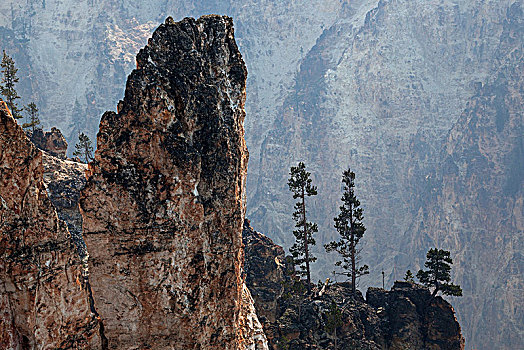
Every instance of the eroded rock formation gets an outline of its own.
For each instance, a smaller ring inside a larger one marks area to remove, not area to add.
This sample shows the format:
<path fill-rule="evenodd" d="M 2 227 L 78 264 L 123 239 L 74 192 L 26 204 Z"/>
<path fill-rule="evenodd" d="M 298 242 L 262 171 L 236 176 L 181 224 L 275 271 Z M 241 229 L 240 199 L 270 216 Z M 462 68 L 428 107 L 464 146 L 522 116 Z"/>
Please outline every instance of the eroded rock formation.
<path fill-rule="evenodd" d="M 65 223 L 58 218 L 44 187 L 43 177 L 42 152 L 33 146 L 20 127 L 12 117 L 5 104 L 0 101 L 0 311 L 0 349 L 97 349 L 102 346 L 98 321 L 90 306 L 87 289 L 83 279 L 83 265 L 77 256 L 75 248 Z"/>
<path fill-rule="evenodd" d="M 255 341 L 245 338 L 250 332 L 240 327 L 250 323 L 241 317 L 243 281 L 242 274 L 242 225 L 244 217 L 244 186 L 248 154 L 244 139 L 244 113 L 246 69 L 234 39 L 232 19 L 219 16 L 206 16 L 196 20 L 187 18 L 177 24 L 170 18 L 155 31 L 147 46 L 137 54 L 137 67 L 128 78 L 124 100 L 118 103 L 118 113 L 108 112 L 102 116 L 95 159 L 89 166 L 89 177 L 80 199 L 85 240 L 90 254 L 90 280 L 96 304 L 103 319 L 110 348 L 141 349 L 214 349 L 253 348 Z"/>
<path fill-rule="evenodd" d="M 87 165 L 83 163 L 58 158 L 42 151 L 42 161 L 44 169 L 43 177 L 44 183 L 50 199 L 57 212 L 59 218 L 66 222 L 69 231 L 73 240 L 77 246 L 81 259 L 87 259 L 88 254 L 86 250 L 82 235 L 82 217 L 79 210 L 78 203 L 80 192 L 86 184 L 86 177 Z"/>
<path fill-rule="evenodd" d="M 464 342 L 460 326 L 455 317 L 454 311 L 450 304 L 440 297 L 432 297 L 428 289 L 416 284 L 396 281 L 391 291 L 378 288 L 369 288 L 365 300 L 360 293 L 355 297 L 351 294 L 351 285 L 347 283 L 325 284 L 322 288 L 314 287 L 314 295 L 305 296 L 305 289 L 293 284 L 293 274 L 285 260 L 283 249 L 263 235 L 253 230 L 246 221 L 243 233 L 246 249 L 246 262 L 247 284 L 254 297 L 256 307 L 271 349 L 307 349 L 396 350 L 405 349 L 464 350 Z M 339 314 L 335 318 L 334 305 Z"/>
<path fill-rule="evenodd" d="M 30 132 L 29 135 L 30 140 L 40 149 L 47 152 L 53 156 L 57 157 L 61 159 L 65 159 L 68 145 L 66 140 L 59 129 L 52 127 L 51 131 L 45 132 L 41 129 L 35 129 L 34 132 Z"/>

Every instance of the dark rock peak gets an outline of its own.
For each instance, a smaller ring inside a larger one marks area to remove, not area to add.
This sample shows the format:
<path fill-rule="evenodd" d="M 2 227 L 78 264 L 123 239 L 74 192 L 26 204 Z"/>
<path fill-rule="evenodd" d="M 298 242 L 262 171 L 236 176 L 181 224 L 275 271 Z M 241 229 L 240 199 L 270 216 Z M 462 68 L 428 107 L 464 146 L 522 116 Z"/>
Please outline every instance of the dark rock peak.
<path fill-rule="evenodd" d="M 292 288 L 292 267 L 286 264 L 283 249 L 273 243 L 270 239 L 255 231 L 246 219 L 244 224 L 243 237 L 245 248 L 245 267 L 247 275 L 246 281 L 255 301 L 255 306 L 264 328 L 271 349 L 365 349 L 453 349 L 460 350 L 464 349 L 464 340 L 452 306 L 440 297 L 433 298 L 426 287 L 411 283 L 396 281 L 391 291 L 378 288 L 368 288 L 365 301 L 360 293 L 356 297 L 352 296 L 350 283 L 337 283 L 325 285 L 323 293 L 316 287 L 312 296 L 298 296 L 299 290 Z M 336 332 L 329 326 L 333 319 L 333 304 L 339 312 L 339 323 Z"/>
<path fill-rule="evenodd" d="M 50 131 L 45 132 L 41 129 L 35 129 L 34 132 L 29 131 L 28 136 L 35 146 L 42 150 L 47 152 L 53 156 L 62 159 L 66 159 L 67 149 L 68 145 L 66 140 L 59 129 L 52 127 Z"/>

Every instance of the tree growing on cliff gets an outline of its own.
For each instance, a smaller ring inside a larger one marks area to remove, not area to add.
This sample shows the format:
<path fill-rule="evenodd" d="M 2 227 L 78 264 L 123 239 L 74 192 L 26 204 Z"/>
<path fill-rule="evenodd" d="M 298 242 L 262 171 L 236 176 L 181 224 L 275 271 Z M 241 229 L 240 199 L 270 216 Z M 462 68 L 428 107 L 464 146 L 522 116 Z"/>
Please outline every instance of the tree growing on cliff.
<path fill-rule="evenodd" d="M 293 193 L 293 199 L 300 199 L 295 203 L 294 208 L 293 218 L 296 223 L 293 233 L 295 237 L 295 242 L 290 249 L 295 266 L 299 266 L 300 270 L 296 274 L 306 277 L 308 291 L 311 291 L 311 284 L 310 263 L 316 261 L 316 257 L 313 257 L 310 251 L 310 247 L 316 243 L 312 235 L 318 231 L 317 224 L 312 222 L 308 222 L 306 216 L 307 212 L 306 207 L 305 198 L 311 196 L 317 195 L 317 187 L 313 186 L 310 177 L 310 173 L 306 171 L 304 163 L 300 162 L 297 167 L 291 167 L 290 172 L 290 177 L 288 181 L 289 190 Z"/>
<path fill-rule="evenodd" d="M 452 260 L 450 256 L 450 251 L 434 248 L 428 251 L 427 255 L 427 259 L 424 265 L 428 269 L 427 271 L 419 270 L 416 276 L 420 281 L 423 284 L 430 288 L 434 288 L 432 295 L 433 297 L 440 291 L 443 295 L 462 296 L 462 291 L 461 287 L 450 282 L 451 278 L 450 275 Z"/>
<path fill-rule="evenodd" d="M 412 270 L 407 270 L 404 278 L 404 281 L 411 283 L 414 283 L 414 277 L 411 271 Z"/>
<path fill-rule="evenodd" d="M 337 343 L 337 329 L 343 325 L 343 316 L 342 311 L 333 300 L 329 309 L 325 314 L 326 320 L 325 324 L 325 328 L 326 332 L 334 337 L 334 349 L 336 350 L 338 348 Z"/>
<path fill-rule="evenodd" d="M 93 146 L 92 148 L 91 142 L 88 136 L 83 133 L 80 133 L 79 135 L 77 144 L 75 146 L 75 150 L 73 153 L 73 155 L 78 157 L 86 163 L 88 163 L 93 159 L 92 155 L 93 151 Z"/>
<path fill-rule="evenodd" d="M 28 116 L 29 122 L 23 124 L 23 129 L 27 129 L 31 128 L 31 130 L 34 134 L 35 129 L 37 129 L 40 125 L 40 121 L 38 117 L 38 113 L 39 111 L 35 103 L 33 102 L 32 102 L 27 105 L 24 109 L 28 114 Z"/>
<path fill-rule="evenodd" d="M 16 83 L 18 83 L 19 79 L 17 76 L 18 69 L 15 67 L 15 63 L 13 59 L 3 50 L 3 56 L 2 60 L 0 64 L 2 74 L 3 74 L 0 85 L 0 92 L 3 96 L 8 107 L 11 111 L 12 115 L 16 120 L 22 118 L 22 115 L 20 114 L 21 110 L 18 106 L 16 100 L 20 98 L 15 88 Z"/>
<path fill-rule="evenodd" d="M 345 271 L 343 274 L 351 278 L 352 284 L 352 293 L 356 294 L 356 279 L 370 272 L 367 265 L 358 266 L 359 254 L 358 244 L 365 233 L 365 228 L 362 222 L 363 218 L 363 212 L 359 200 L 355 197 L 354 188 L 355 173 L 349 169 L 344 171 L 342 180 L 343 184 L 342 206 L 340 206 L 340 212 L 338 216 L 334 218 L 334 225 L 340 236 L 340 240 L 331 242 L 324 245 L 327 252 L 335 251 L 340 254 L 341 259 L 334 264 L 340 266 Z"/>

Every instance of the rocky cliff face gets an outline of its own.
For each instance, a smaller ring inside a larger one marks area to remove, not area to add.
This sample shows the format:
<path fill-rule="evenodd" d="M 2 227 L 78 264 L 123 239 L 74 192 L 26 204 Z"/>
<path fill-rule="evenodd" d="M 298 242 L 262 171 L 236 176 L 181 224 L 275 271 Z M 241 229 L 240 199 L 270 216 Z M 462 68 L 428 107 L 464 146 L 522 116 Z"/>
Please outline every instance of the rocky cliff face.
<path fill-rule="evenodd" d="M 453 1 L 380 1 L 376 8 L 367 13 L 363 22 L 356 22 L 359 13 L 356 7 L 325 31 L 303 61 L 294 87 L 283 103 L 282 111 L 262 144 L 257 188 L 247 213 L 255 226 L 271 234 L 276 243 L 290 245 L 293 240 L 291 210 L 293 201 L 286 185 L 290 166 L 305 160 L 319 191 L 319 196 L 310 202 L 311 219 L 320 225 L 317 242 L 326 243 L 337 233 L 331 226 L 339 204 L 341 173 L 349 165 L 357 175 L 356 193 L 363 205 L 367 231 L 363 241 L 363 261 L 372 267 L 370 276 L 363 280 L 363 284 L 376 285 L 381 282 L 380 272 L 384 269 L 389 284 L 402 277 L 406 269 L 416 270 L 428 249 L 444 241 L 435 237 L 449 233 L 446 246 L 454 254 L 460 254 L 455 245 L 466 247 L 477 257 L 492 253 L 481 236 L 458 235 L 452 231 L 483 230 L 484 224 L 472 218 L 485 215 L 495 222 L 500 215 L 494 207 L 485 208 L 481 201 L 469 203 L 473 206 L 463 215 L 472 215 L 466 220 L 456 221 L 454 230 L 431 231 L 428 227 L 403 239 L 405 233 L 412 232 L 420 208 L 427 208 L 436 190 L 433 175 L 441 165 L 440 156 L 450 129 L 454 127 L 478 85 L 485 84 L 498 74 L 501 44 L 521 60 L 522 35 L 516 35 L 506 27 L 520 1 Z M 490 345 L 476 339 L 492 331 L 488 319 L 499 319 L 497 335 L 493 334 L 498 347 L 513 349 L 513 338 L 521 339 L 522 327 L 514 327 L 515 319 L 500 308 L 494 308 L 494 301 L 473 311 L 470 303 L 458 304 L 459 319 L 464 320 L 466 338 L 477 349 L 490 349 Z M 454 266 L 456 282 L 467 286 L 467 275 L 482 279 L 486 271 L 464 261 Z M 486 266 L 502 285 L 510 286 L 511 296 L 518 292 L 522 279 L 517 283 L 512 271 L 499 271 L 496 263 L 491 267 Z M 314 268 L 324 272 L 324 266 L 332 266 L 332 260 L 320 245 L 315 253 L 319 259 Z M 499 99 L 510 100 L 522 111 L 520 91 L 499 90 Z M 513 203 L 512 195 L 487 186 L 483 189 L 496 192 L 502 202 Z M 477 134 L 479 143 L 491 139 L 492 130 L 482 129 Z M 468 290 L 468 294 L 481 299 L 491 299 L 489 292 Z M 473 153 L 464 153 L 461 161 L 473 165 L 476 161 Z M 510 224 L 507 232 L 514 237 L 522 236 L 517 225 Z M 509 259 L 505 249 L 519 253 L 518 244 L 497 251 Z M 490 240 L 502 240 L 501 231 L 490 231 Z M 509 172 L 522 179 L 516 162 Z M 454 192 L 451 198 L 460 202 L 464 192 Z M 509 147 L 494 148 L 490 152 L 511 152 Z M 501 172 L 492 174 L 496 181 L 505 181 Z M 514 304 L 515 297 L 509 296 L 504 303 Z M 503 335 L 503 330 L 512 329 L 512 336 Z M 419 249 L 406 248 L 416 241 Z M 502 215 L 514 215 L 509 207 Z M 512 152 L 500 157 L 513 157 Z M 517 67 L 515 59 L 509 66 Z M 484 148 L 496 145 L 488 142 Z"/>
<path fill-rule="evenodd" d="M 503 25 L 505 35 L 498 48 L 495 56 L 498 69 L 484 84 L 479 84 L 475 93 L 467 102 L 465 109 L 447 136 L 440 158 L 439 167 L 428 179 L 425 185 L 431 188 L 431 196 L 422 202 L 412 228 L 405 235 L 403 245 L 406 249 L 406 255 L 419 255 L 431 241 L 453 252 L 457 279 L 464 289 L 464 297 L 455 301 L 466 336 L 473 348 L 505 348 L 512 349 L 522 347 L 523 337 L 522 326 L 524 297 L 521 291 L 524 285 L 522 258 L 524 230 L 524 143 L 523 136 L 524 76 L 522 39 L 524 35 L 523 7 L 515 3 L 507 12 Z"/>
<path fill-rule="evenodd" d="M 450 304 L 440 297 L 432 297 L 428 289 L 416 284 L 396 281 L 391 291 L 378 288 L 368 288 L 365 301 L 360 295 L 353 297 L 349 283 L 336 283 L 314 288 L 314 296 L 301 295 L 305 291 L 293 285 L 292 270 L 286 265 L 282 248 L 246 224 L 242 235 L 246 245 L 246 262 L 247 284 L 254 296 L 255 306 L 263 324 L 271 349 L 365 349 L 369 350 L 388 349 L 392 350 L 409 349 L 449 349 L 464 350 L 464 340 L 453 309 Z"/>
<path fill-rule="evenodd" d="M 78 256 L 65 223 L 58 218 L 44 187 L 43 177 L 42 152 L 32 145 L 21 128 L 12 117 L 2 101 L 0 107 L 0 310 L 0 348 L 5 349 L 100 349 L 102 339 L 96 314 L 90 303 L 88 290 L 83 278 L 84 267 Z"/>
<path fill-rule="evenodd" d="M 225 349 L 252 348 L 256 342 L 263 348 L 265 339 L 257 330 L 245 331 L 245 324 L 257 328 L 258 320 L 243 303 L 251 300 L 249 293 L 243 294 L 241 234 L 244 212 L 244 189 L 248 154 L 244 140 L 244 113 L 246 69 L 234 39 L 232 21 L 229 17 L 207 16 L 198 20 L 186 19 L 176 24 L 170 17 L 155 32 L 145 48 L 137 55 L 137 67 L 128 78 L 125 97 L 118 105 L 118 113 L 108 112 L 102 117 L 95 160 L 89 167 L 89 177 L 80 199 L 85 240 L 90 254 L 90 280 L 96 304 L 103 319 L 110 348 L 216 348 Z M 258 334 L 258 340 L 246 338 Z"/>
<path fill-rule="evenodd" d="M 292 223 L 286 185 L 288 167 L 303 159 L 312 170 L 322 196 L 311 206 L 321 226 L 319 243 L 325 243 L 334 233 L 331 220 L 338 205 L 340 174 L 348 164 L 356 171 L 358 195 L 364 206 L 365 222 L 368 229 L 364 244 L 364 260 L 374 268 L 367 283 L 378 285 L 381 280 L 380 272 L 384 269 L 390 282 L 401 277 L 411 263 L 424 257 L 423 251 L 433 244 L 438 233 L 426 231 L 425 236 L 414 236 L 420 221 L 419 209 L 428 206 L 435 194 L 434 176 L 441 166 L 441 152 L 447 136 L 478 87 L 486 84 L 496 76 L 499 65 L 497 49 L 501 42 L 510 38 L 515 46 L 522 45 L 522 36 L 511 37 L 504 27 L 512 4 L 523 5 L 521 0 L 486 1 L 466 0 L 424 1 L 374 0 L 250 1 L 213 1 L 148 0 L 139 2 L 90 1 L 84 2 L 3 0 L 0 4 L 0 42 L 14 55 L 21 74 L 20 94 L 28 101 L 32 97 L 40 108 L 45 127 L 59 125 L 72 142 L 78 131 L 86 131 L 93 139 L 102 112 L 110 108 L 122 94 L 126 75 L 134 66 L 134 51 L 143 46 L 156 24 L 168 15 L 179 18 L 210 13 L 224 13 L 233 16 L 237 24 L 237 38 L 250 72 L 247 101 L 246 138 L 251 154 L 248 181 L 248 211 L 255 226 L 269 232 L 277 243 L 288 245 Z M 464 315 L 464 326 L 468 341 L 494 328 L 485 324 L 484 319 L 501 319 L 498 336 L 503 347 L 505 338 L 519 338 L 522 348 L 522 322 L 506 321 L 505 313 L 486 304 L 486 310 Z M 506 281 L 492 286 L 516 293 L 522 280 L 508 275 Z M 331 258 L 320 249 L 317 267 L 331 266 Z M 406 233 L 406 242 L 418 242 L 416 247 L 403 248 L 401 236 Z M 467 243 L 484 252 L 482 240 Z M 469 213 L 487 213 L 482 206 L 476 206 Z M 479 341 L 472 344 L 481 349 L 489 349 Z M 502 336 L 502 330 L 514 330 L 512 335 Z M 514 237 L 521 232 L 508 228 Z M 464 162 L 474 161 L 466 153 Z M 511 245 L 504 251 L 516 251 Z M 504 276 L 509 268 L 496 275 Z"/>
<path fill-rule="evenodd" d="M 68 147 L 67 142 L 65 138 L 59 129 L 52 127 L 50 131 L 45 132 L 41 129 L 37 129 L 33 132 L 29 132 L 28 136 L 35 146 L 40 149 L 47 152 L 51 155 L 58 158 L 62 159 L 66 159 L 67 147 Z"/>
<path fill-rule="evenodd" d="M 67 226 L 72 238 L 76 245 L 81 259 L 87 259 L 88 254 L 85 245 L 82 234 L 82 217 L 79 210 L 78 203 L 80 192 L 85 185 L 87 166 L 86 164 L 58 158 L 42 152 L 42 161 L 44 170 L 43 177 L 44 183 L 50 199 L 60 219 L 66 222 Z"/>

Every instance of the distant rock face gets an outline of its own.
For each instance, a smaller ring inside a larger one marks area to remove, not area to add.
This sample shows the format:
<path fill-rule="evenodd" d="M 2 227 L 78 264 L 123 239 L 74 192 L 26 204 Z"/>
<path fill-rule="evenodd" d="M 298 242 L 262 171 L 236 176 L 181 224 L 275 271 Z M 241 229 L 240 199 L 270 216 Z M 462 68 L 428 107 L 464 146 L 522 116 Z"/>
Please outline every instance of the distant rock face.
<path fill-rule="evenodd" d="M 326 285 L 322 294 L 319 287 L 314 289 L 315 297 L 298 296 L 300 290 L 291 288 L 290 270 L 285 267 L 283 249 L 275 244 L 268 238 L 252 229 L 246 221 L 243 233 L 246 250 L 246 263 L 247 285 L 254 296 L 255 306 L 260 317 L 271 349 L 321 349 L 382 350 L 421 349 L 444 350 L 464 350 L 464 342 L 460 326 L 451 305 L 440 297 L 433 298 L 428 289 L 416 284 L 396 281 L 391 291 L 375 288 L 368 289 L 365 301 L 359 292 L 356 298 L 351 295 L 351 286 L 347 283 L 338 283 Z M 339 312 L 339 324 L 335 328 L 329 328 L 333 323 L 333 302 Z"/>
<path fill-rule="evenodd" d="M 59 129 L 52 127 L 51 131 L 45 132 L 41 129 L 35 129 L 35 131 L 29 133 L 29 137 L 32 142 L 40 149 L 47 152 L 53 156 L 62 159 L 66 159 L 67 149 L 68 145 L 65 138 Z"/>
<path fill-rule="evenodd" d="M 118 105 L 118 113 L 108 112 L 102 117 L 95 160 L 89 166 L 89 178 L 80 198 L 84 235 L 90 255 L 90 280 L 95 300 L 103 320 L 110 348 L 146 349 L 228 349 L 264 347 L 263 334 L 257 333 L 256 317 L 242 301 L 249 302 L 250 296 L 243 293 L 241 234 L 244 215 L 244 186 L 248 155 L 244 139 L 244 113 L 246 69 L 235 42 L 231 17 L 206 16 L 196 20 L 189 18 L 177 23 L 170 18 L 156 30 L 146 46 L 137 56 L 137 67 L 128 78 L 125 97 Z M 257 339 L 244 339 L 256 333 Z"/>
<path fill-rule="evenodd" d="M 4 102 L 0 102 L 0 308 L 0 349 L 98 349 L 102 346 L 99 324 L 91 307 L 88 291 L 83 279 L 84 268 L 76 253 L 75 248 L 65 223 L 59 219 L 45 190 L 43 179 L 42 152 L 35 148 L 26 137 L 22 129 L 11 116 Z"/>
<path fill-rule="evenodd" d="M 428 241 L 452 251 L 454 262 L 455 280 L 461 284 L 465 295 L 454 302 L 469 347 L 483 349 L 522 349 L 524 342 L 524 292 L 524 267 L 523 262 L 524 240 L 524 126 L 523 122 L 524 100 L 524 53 L 522 41 L 524 37 L 524 9 L 521 2 L 510 7 L 503 22 L 504 37 L 496 51 L 497 72 L 486 82 L 477 87 L 476 92 L 467 102 L 464 110 L 447 136 L 441 153 L 439 166 L 427 181 L 427 186 L 432 188 L 432 194 L 421 205 L 410 229 L 406 233 L 402 243 L 408 254 L 418 255 L 426 248 Z"/>
<path fill-rule="evenodd" d="M 362 241 L 362 261 L 370 266 L 370 274 L 362 279 L 362 285 L 380 285 L 383 270 L 388 284 L 402 277 L 407 269 L 416 270 L 423 264 L 427 250 L 438 245 L 457 257 L 453 270 L 454 282 L 468 287 L 464 303 L 457 299 L 456 309 L 469 347 L 481 350 L 524 348 L 522 314 L 508 305 L 516 305 L 523 281 L 522 264 L 516 263 L 521 255 L 522 240 L 520 194 L 513 195 L 522 184 L 522 163 L 510 160 L 520 156 L 521 112 L 508 117 L 503 108 L 492 116 L 493 127 L 477 127 L 460 116 L 475 99 L 480 87 L 498 79 L 503 56 L 513 56 L 501 78 L 522 80 L 521 72 L 511 73 L 511 68 L 522 66 L 522 1 L 507 0 L 501 1 L 435 0 L 413 1 L 381 0 L 371 11 L 359 12 L 360 0 L 350 3 L 351 9 L 322 34 L 302 62 L 294 87 L 286 97 L 280 114 L 262 142 L 259 167 L 250 171 L 259 171 L 256 191 L 249 203 L 248 214 L 254 226 L 268 233 L 275 242 L 288 246 L 293 242 L 292 197 L 286 185 L 290 168 L 302 160 L 306 163 L 319 194 L 310 207 L 311 219 L 319 224 L 318 243 L 326 243 L 334 238 L 333 220 L 340 204 L 341 173 L 349 166 L 356 174 L 356 195 L 362 203 L 367 231 Z M 460 171 L 445 177 L 435 177 L 447 157 L 441 158 L 442 152 L 451 152 L 447 145 L 449 133 L 455 129 L 468 131 L 468 136 L 453 140 L 453 149 L 463 149 L 449 165 L 459 167 Z M 499 104 L 504 101 L 512 105 L 513 111 L 522 110 L 522 90 L 501 88 L 482 103 Z M 312 252 L 319 258 L 313 266 L 315 279 L 324 277 L 334 262 L 320 244 Z M 512 191 L 502 191 L 502 185 L 511 174 Z M 478 166 L 487 170 L 488 182 L 479 167 L 477 177 L 469 177 Z M 485 303 L 466 301 L 470 297 L 479 300 L 491 300 Z M 495 276 L 489 282 L 484 284 L 486 273 Z M 485 256 L 494 256 L 500 263 L 492 263 Z M 436 201 L 442 186 L 447 193 Z M 477 181 L 486 183 L 481 186 L 472 184 Z M 482 198 L 488 199 L 489 207 Z"/>

